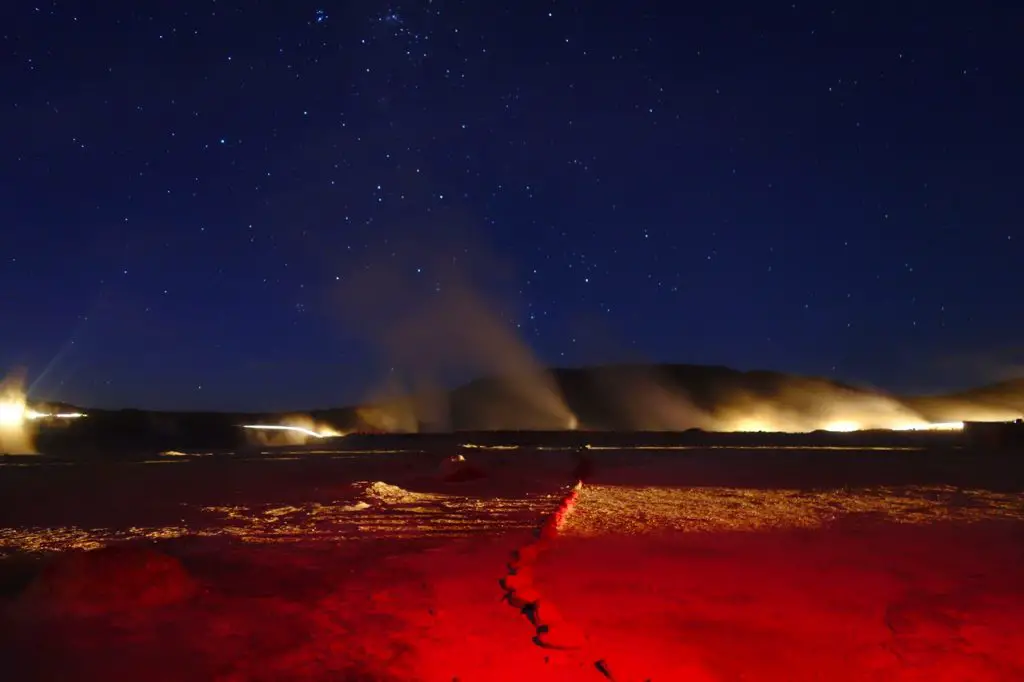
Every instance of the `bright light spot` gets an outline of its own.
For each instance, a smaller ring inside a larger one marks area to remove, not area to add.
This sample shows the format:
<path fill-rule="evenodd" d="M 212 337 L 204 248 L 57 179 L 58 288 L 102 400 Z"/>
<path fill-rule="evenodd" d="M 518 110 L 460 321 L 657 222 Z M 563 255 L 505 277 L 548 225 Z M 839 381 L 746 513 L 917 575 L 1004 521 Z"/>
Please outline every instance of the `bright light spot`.
<path fill-rule="evenodd" d="M 733 430 L 740 432 L 768 432 L 773 431 L 769 424 L 758 420 L 750 419 L 744 419 L 736 424 Z"/>
<path fill-rule="evenodd" d="M 827 424 L 824 428 L 824 430 L 832 432 L 851 432 L 861 430 L 861 426 L 857 423 L 852 421 L 837 421 Z"/>
<path fill-rule="evenodd" d="M 893 430 L 900 431 L 952 431 L 961 430 L 965 427 L 963 422 L 940 422 L 938 423 L 928 423 L 908 425 L 902 425 L 894 428 Z"/>
<path fill-rule="evenodd" d="M 16 398 L 8 397 L 4 397 L 0 403 L 0 427 L 17 427 L 21 425 L 26 416 L 26 410 L 24 401 Z"/>
<path fill-rule="evenodd" d="M 41 412 L 31 409 L 27 409 L 24 414 L 24 418 L 28 420 L 51 419 L 76 419 L 88 416 L 84 413 L 77 412 L 61 413 Z"/>
<path fill-rule="evenodd" d="M 906 419 L 889 421 L 884 419 L 879 419 L 873 415 L 868 415 L 868 419 L 864 421 L 844 419 L 827 422 L 820 424 L 800 419 L 744 418 L 728 424 L 720 430 L 738 432 L 765 432 L 769 433 L 782 432 L 795 433 L 812 431 L 818 429 L 838 433 L 848 433 L 873 430 L 912 431 L 958 431 L 964 428 L 964 422 L 944 422 L 930 423 L 923 420 L 915 421 Z"/>
<path fill-rule="evenodd" d="M 27 426 L 27 409 L 23 377 L 19 372 L 0 381 L 0 454 L 26 454 L 35 452 L 31 430 Z"/>
<path fill-rule="evenodd" d="M 340 433 L 329 429 L 321 432 L 316 431 L 302 427 L 281 425 L 268 425 L 256 424 L 254 425 L 243 425 L 243 428 L 258 430 L 272 430 L 289 431 L 299 433 L 316 438 L 323 438 L 340 436 Z"/>

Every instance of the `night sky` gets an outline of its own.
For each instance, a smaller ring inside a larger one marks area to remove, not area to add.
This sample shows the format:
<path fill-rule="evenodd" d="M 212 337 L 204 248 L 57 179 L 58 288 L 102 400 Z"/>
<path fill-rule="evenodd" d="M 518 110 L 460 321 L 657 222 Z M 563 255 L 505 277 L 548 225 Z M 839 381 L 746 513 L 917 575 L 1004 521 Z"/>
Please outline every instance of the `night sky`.
<path fill-rule="evenodd" d="M 418 296 L 443 295 L 457 266 L 463 291 L 508 325 L 544 364 L 568 366 L 619 359 L 703 363 L 829 375 L 898 390 L 936 390 L 999 378 L 1024 365 L 1024 123 L 1024 5 L 1008 2 L 632 2 L 278 1 L 3 2 L 2 21 L 0 368 L 27 367 L 33 397 L 99 407 L 293 409 L 345 404 L 366 397 L 399 368 L 360 322 L 360 311 L 389 309 L 360 275 L 388 271 Z"/>

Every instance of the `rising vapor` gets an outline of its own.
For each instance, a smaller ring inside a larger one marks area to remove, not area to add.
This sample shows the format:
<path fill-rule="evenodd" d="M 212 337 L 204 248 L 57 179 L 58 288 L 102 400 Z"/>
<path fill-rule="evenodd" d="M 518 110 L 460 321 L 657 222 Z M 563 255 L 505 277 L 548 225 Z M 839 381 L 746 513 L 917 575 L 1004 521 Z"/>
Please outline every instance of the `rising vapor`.
<path fill-rule="evenodd" d="M 573 391 L 570 405 L 589 428 L 606 430 L 680 431 L 694 428 L 722 432 L 808 432 L 820 430 L 839 432 L 879 429 L 886 430 L 947 430 L 960 428 L 968 420 L 1001 421 L 1022 416 L 1012 408 L 1020 393 L 1011 386 L 997 386 L 957 397 L 905 398 L 870 389 L 851 386 L 826 379 L 760 371 L 743 372 L 723 367 L 680 365 L 615 365 L 560 373 L 561 378 L 585 389 Z"/>
<path fill-rule="evenodd" d="M 575 427 L 576 419 L 566 405 L 554 380 L 515 333 L 508 309 L 494 285 L 495 262 L 480 249 L 413 242 L 400 247 L 392 244 L 387 252 L 369 260 L 341 283 L 338 309 L 347 332 L 356 335 L 372 349 L 388 369 L 364 414 L 384 430 L 448 430 L 452 421 L 452 402 L 446 389 L 465 380 L 483 376 L 500 378 L 502 399 L 485 401 L 474 414 L 472 427 L 486 429 L 562 429 Z"/>
<path fill-rule="evenodd" d="M 25 374 L 21 371 L 15 371 L 8 375 L 0 384 L 0 454 L 36 454 L 33 440 L 34 431 L 25 393 Z"/>

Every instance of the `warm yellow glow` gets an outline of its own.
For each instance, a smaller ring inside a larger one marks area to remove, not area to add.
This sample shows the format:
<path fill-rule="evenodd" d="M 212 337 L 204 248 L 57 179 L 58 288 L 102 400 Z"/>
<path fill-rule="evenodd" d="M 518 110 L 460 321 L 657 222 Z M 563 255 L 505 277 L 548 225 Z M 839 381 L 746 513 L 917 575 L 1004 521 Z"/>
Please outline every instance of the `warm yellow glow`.
<path fill-rule="evenodd" d="M 51 419 L 75 419 L 87 416 L 86 414 L 78 412 L 60 413 L 46 412 L 42 412 L 32 409 L 26 409 L 24 413 L 24 418 L 28 420 Z"/>
<path fill-rule="evenodd" d="M 24 421 L 26 411 L 24 401 L 19 401 L 4 396 L 0 401 L 0 427 L 20 427 Z"/>
<path fill-rule="evenodd" d="M 941 422 L 939 423 L 927 423 L 897 426 L 892 430 L 903 431 L 950 431 L 961 430 L 965 427 L 963 422 Z"/>
<path fill-rule="evenodd" d="M 836 421 L 828 424 L 827 423 L 823 430 L 834 432 L 851 432 L 861 430 L 861 426 L 857 422 L 849 421 Z"/>
<path fill-rule="evenodd" d="M 242 427 L 252 433 L 254 441 L 261 445 L 303 445 L 310 439 L 332 438 L 346 435 L 329 424 L 317 423 L 308 415 L 288 415 L 275 424 L 243 424 Z"/>
<path fill-rule="evenodd" d="M 934 423 L 920 422 L 922 423 L 900 424 L 891 427 L 891 430 L 898 431 L 951 431 L 962 430 L 964 426 L 964 422 L 946 422 Z M 830 423 L 825 426 L 825 430 L 835 432 L 854 432 L 866 429 L 856 422 L 850 421 L 839 421 Z"/>
<path fill-rule="evenodd" d="M 27 426 L 26 415 L 27 411 L 26 400 L 22 375 L 17 373 L 0 381 L 0 454 L 26 454 L 35 452 L 33 444 L 31 431 Z"/>
<path fill-rule="evenodd" d="M 823 423 L 792 418 L 769 418 L 742 418 L 723 424 L 719 430 L 729 432 L 758 432 L 779 433 L 784 432 L 795 433 L 822 430 L 839 433 L 846 433 L 873 430 L 910 431 L 954 431 L 963 430 L 964 422 L 943 422 L 931 423 L 924 421 L 894 421 L 886 423 L 882 420 L 864 422 L 852 419 L 840 419 Z"/>
<path fill-rule="evenodd" d="M 317 431 L 299 426 L 279 425 L 253 424 L 255 425 L 243 425 L 243 428 L 257 430 L 264 430 L 289 431 L 309 436 L 315 438 L 323 438 L 341 436 L 341 433 L 329 428 L 322 431 Z"/>
<path fill-rule="evenodd" d="M 749 419 L 743 419 L 736 423 L 734 427 L 731 430 L 739 432 L 770 432 L 780 430 L 761 420 Z"/>
<path fill-rule="evenodd" d="M 309 441 L 346 435 L 327 424 L 315 422 L 309 415 L 293 414 L 282 418 L 278 423 L 268 424 L 247 424 L 242 427 L 249 431 L 257 444 L 270 446 L 285 445 L 304 445 Z"/>

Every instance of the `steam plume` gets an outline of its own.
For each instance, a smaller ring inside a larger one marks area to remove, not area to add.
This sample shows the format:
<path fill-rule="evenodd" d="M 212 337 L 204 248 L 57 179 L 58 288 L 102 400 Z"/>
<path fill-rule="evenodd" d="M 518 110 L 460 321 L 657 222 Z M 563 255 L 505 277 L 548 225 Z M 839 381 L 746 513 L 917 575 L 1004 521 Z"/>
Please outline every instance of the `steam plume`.
<path fill-rule="evenodd" d="M 35 454 L 32 429 L 30 422 L 24 387 L 24 371 L 15 371 L 7 376 L 0 384 L 0 453 L 13 454 Z"/>
<path fill-rule="evenodd" d="M 387 369 L 391 396 L 396 389 L 411 398 L 377 401 L 373 409 L 376 423 L 408 429 L 415 420 L 417 427 L 445 428 L 451 421 L 451 406 L 444 390 L 461 381 L 482 376 L 500 376 L 503 393 L 512 400 L 506 404 L 492 403 L 481 428 L 569 428 L 576 419 L 566 406 L 557 385 L 516 336 L 493 275 L 501 269 L 479 249 L 428 246 L 412 242 L 404 247 L 392 245 L 386 252 L 370 260 L 342 283 L 340 309 L 347 328 L 376 350 Z M 513 403 L 529 409 L 512 409 Z"/>

